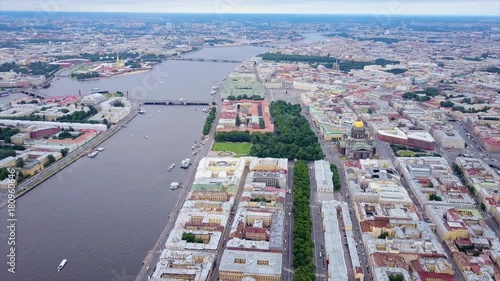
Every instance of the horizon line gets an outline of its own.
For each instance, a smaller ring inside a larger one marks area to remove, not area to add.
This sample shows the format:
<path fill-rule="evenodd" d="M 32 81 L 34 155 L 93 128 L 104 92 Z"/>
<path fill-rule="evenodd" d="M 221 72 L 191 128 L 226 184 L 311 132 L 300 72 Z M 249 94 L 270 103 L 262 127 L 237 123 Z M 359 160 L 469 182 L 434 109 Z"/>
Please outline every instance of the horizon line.
<path fill-rule="evenodd" d="M 293 15 L 300 16 L 304 15 L 321 16 L 339 15 L 354 16 L 375 16 L 380 15 L 403 16 L 412 16 L 449 17 L 457 16 L 468 17 L 495 17 L 500 19 L 500 15 L 478 14 L 406 14 L 384 13 L 373 13 L 369 14 L 361 13 L 360 14 L 354 13 L 287 13 L 289 12 L 281 13 L 269 13 L 261 12 L 257 13 L 245 12 L 217 13 L 219 12 L 195 12 L 197 11 L 189 12 L 157 12 L 153 11 L 151 12 L 145 11 L 141 12 L 129 11 L 48 11 L 26 10 L 4 10 L 0 11 L 0 15 L 5 12 L 34 13 L 45 13 L 49 14 L 64 13 L 113 13 L 118 14 L 122 13 L 127 14 L 176 14 L 215 15 L 219 16 L 228 15 Z"/>

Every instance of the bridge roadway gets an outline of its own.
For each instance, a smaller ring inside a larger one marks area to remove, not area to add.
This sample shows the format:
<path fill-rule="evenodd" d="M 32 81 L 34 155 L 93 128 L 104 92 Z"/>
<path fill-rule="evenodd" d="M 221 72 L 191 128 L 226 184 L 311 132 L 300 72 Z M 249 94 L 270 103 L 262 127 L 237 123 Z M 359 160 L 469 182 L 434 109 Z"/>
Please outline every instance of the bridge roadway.
<path fill-rule="evenodd" d="M 204 58 L 193 58 L 175 57 L 170 57 L 166 59 L 169 60 L 188 61 L 208 62 L 229 63 L 241 63 L 244 61 L 236 60 L 222 59 Z"/>
<path fill-rule="evenodd" d="M 195 105 L 199 106 L 200 105 L 208 105 L 212 104 L 208 101 L 202 101 L 182 100 L 144 100 L 143 102 L 142 100 L 142 105 L 190 105 Z"/>
<path fill-rule="evenodd" d="M 36 98 L 44 99 L 49 96 L 46 96 L 48 95 L 35 91 L 22 90 L 16 93 L 20 93 L 35 97 Z"/>

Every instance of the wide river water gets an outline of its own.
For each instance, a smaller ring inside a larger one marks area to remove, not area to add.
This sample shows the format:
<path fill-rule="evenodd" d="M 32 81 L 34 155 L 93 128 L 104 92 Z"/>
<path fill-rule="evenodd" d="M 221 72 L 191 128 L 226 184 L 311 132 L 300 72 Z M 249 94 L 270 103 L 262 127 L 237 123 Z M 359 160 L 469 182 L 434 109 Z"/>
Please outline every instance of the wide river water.
<path fill-rule="evenodd" d="M 103 280 L 124 281 L 133 280 L 141 267 L 143 258 L 153 246 L 165 224 L 177 198 L 179 191 L 172 191 L 168 187 L 172 181 L 183 182 L 188 170 L 179 169 L 181 159 L 192 156 L 191 144 L 200 138 L 205 116 L 200 107 L 168 106 L 146 106 L 146 115 L 139 115 L 115 135 L 100 145 L 106 149 L 95 158 L 83 157 L 34 189 L 18 200 L 17 207 L 16 251 L 17 261 L 15 274 L 7 273 L 7 208 L 0 209 L 0 280 L 31 281 L 60 280 L 84 281 Z M 61 78 L 53 82 L 51 87 L 42 91 L 51 96 L 87 94 L 95 87 L 103 90 L 129 92 L 129 96 L 144 99 L 174 99 L 211 100 L 212 86 L 224 79 L 238 64 L 182 61 L 167 61 L 158 65 L 150 72 L 82 82 Z M 261 47 L 239 46 L 237 47 L 209 48 L 187 55 L 193 57 L 244 60 L 267 50 Z M 68 259 L 68 263 L 58 275 L 56 268 L 62 259 Z M 325 39 L 315 34 L 307 35 L 305 42 Z M 0 98 L 0 103 L 6 103 L 15 96 Z M 176 162 L 176 167 L 169 173 L 166 168 Z"/>

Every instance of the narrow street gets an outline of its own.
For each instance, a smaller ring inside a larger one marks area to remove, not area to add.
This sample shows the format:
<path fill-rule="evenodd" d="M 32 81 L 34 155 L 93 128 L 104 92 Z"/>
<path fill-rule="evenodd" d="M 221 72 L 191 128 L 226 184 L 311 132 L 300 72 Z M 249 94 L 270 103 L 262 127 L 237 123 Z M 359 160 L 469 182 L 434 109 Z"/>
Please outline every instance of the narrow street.
<path fill-rule="evenodd" d="M 311 191 L 310 206 L 312 225 L 312 233 L 314 245 L 314 262 L 316 266 L 316 280 L 322 281 L 327 280 L 328 275 L 326 267 L 326 263 L 324 249 L 325 244 L 324 239 L 323 224 L 321 212 L 321 202 L 318 201 L 318 197 L 317 188 L 315 180 L 315 175 L 314 162 L 310 162 L 308 166 L 309 170 L 309 174 Z"/>

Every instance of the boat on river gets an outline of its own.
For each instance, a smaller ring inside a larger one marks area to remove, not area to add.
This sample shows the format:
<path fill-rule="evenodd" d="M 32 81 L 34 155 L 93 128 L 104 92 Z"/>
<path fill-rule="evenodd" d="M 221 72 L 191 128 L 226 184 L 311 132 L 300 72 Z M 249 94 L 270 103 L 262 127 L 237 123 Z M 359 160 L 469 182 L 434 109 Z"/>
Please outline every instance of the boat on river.
<path fill-rule="evenodd" d="M 96 151 L 94 151 L 88 154 L 87 156 L 90 158 L 94 158 L 99 153 L 96 149 Z"/>
<path fill-rule="evenodd" d="M 173 163 L 169 166 L 168 171 L 170 171 L 175 167 L 175 163 Z"/>
<path fill-rule="evenodd" d="M 60 264 L 59 264 L 57 268 L 58 272 L 63 269 L 63 268 L 67 262 L 67 259 L 63 259 Z"/>
<path fill-rule="evenodd" d="M 172 182 L 169 188 L 172 190 L 175 190 L 181 187 L 180 183 L 178 182 Z"/>
<path fill-rule="evenodd" d="M 181 168 L 187 169 L 189 167 L 190 163 L 190 159 L 189 158 L 185 158 L 187 159 L 182 160 L 181 164 Z"/>

